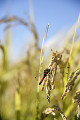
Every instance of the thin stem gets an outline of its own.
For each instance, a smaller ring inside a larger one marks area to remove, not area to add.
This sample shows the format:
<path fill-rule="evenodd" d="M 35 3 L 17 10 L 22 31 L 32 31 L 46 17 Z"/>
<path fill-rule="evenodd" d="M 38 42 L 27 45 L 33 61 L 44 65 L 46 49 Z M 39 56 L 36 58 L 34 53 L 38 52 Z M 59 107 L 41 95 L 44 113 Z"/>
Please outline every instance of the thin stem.
<path fill-rule="evenodd" d="M 80 120 L 80 103 L 78 104 L 77 115 L 77 120 Z"/>

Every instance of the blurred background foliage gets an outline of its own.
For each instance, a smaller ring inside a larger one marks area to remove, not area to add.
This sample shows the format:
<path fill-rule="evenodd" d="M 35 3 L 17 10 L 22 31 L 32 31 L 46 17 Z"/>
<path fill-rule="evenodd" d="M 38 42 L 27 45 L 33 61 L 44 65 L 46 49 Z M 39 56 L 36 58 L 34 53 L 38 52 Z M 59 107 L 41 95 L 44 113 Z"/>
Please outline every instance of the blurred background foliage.
<path fill-rule="evenodd" d="M 37 98 L 37 88 L 39 72 L 40 56 L 41 49 L 39 46 L 39 38 L 33 19 L 34 18 L 30 16 L 28 21 L 24 20 L 24 19 L 17 16 L 13 16 L 11 17 L 5 16 L 4 18 L 0 18 L 0 24 L 1 26 L 4 22 L 5 23 L 5 27 L 4 38 L 5 38 L 4 43 L 0 43 L 0 120 L 15 120 L 13 119 L 20 120 L 39 120 L 42 113 L 46 108 L 51 107 L 55 105 L 59 106 L 64 113 L 67 118 L 67 119 L 72 120 L 72 119 L 76 120 L 77 113 L 76 112 L 78 103 L 73 104 L 72 99 L 76 93 L 76 91 L 80 91 L 80 76 L 76 81 L 74 87 L 73 85 L 73 90 L 68 94 L 66 96 L 62 101 L 61 97 L 64 91 L 67 80 L 65 76 L 67 71 L 66 67 L 70 54 L 74 32 L 75 34 L 76 23 L 69 29 L 63 40 L 64 44 L 59 48 L 56 46 L 52 45 L 51 48 L 54 51 L 59 50 L 58 52 L 62 53 L 62 59 L 63 63 L 61 63 L 61 69 L 58 68 L 55 82 L 55 86 L 56 86 L 55 90 L 51 92 L 51 101 L 48 105 L 48 102 L 46 98 L 46 95 L 45 88 L 43 92 L 41 90 L 42 84 L 39 88 L 39 97 Z M 25 56 L 20 59 L 16 63 L 12 64 L 9 59 L 10 45 L 11 39 L 11 33 L 10 28 L 13 27 L 13 22 L 17 27 L 17 24 L 21 25 L 27 29 L 33 34 L 33 37 L 34 41 L 28 45 L 27 51 Z M 70 69 L 70 73 L 74 71 L 79 68 L 80 68 L 80 33 L 79 31 L 77 35 L 77 30 L 79 30 L 80 26 L 80 21 L 77 27 L 76 32 L 76 37 L 75 35 L 73 50 L 72 55 L 72 59 Z M 42 69 L 41 73 L 47 67 L 50 61 L 52 55 L 50 50 L 48 48 L 46 51 L 46 42 L 45 45 L 45 54 Z M 56 116 L 50 115 L 44 118 L 46 120 L 53 120 L 51 119 L 57 120 L 55 119 L 60 120 L 62 119 L 60 115 L 59 111 L 56 111 Z M 39 117 L 37 114 L 37 107 L 39 107 Z M 60 44 L 61 40 L 60 38 L 58 43 L 57 41 L 57 45 Z M 37 105 L 37 100 L 38 98 L 39 103 Z M 41 79 L 43 73 L 40 76 Z"/>

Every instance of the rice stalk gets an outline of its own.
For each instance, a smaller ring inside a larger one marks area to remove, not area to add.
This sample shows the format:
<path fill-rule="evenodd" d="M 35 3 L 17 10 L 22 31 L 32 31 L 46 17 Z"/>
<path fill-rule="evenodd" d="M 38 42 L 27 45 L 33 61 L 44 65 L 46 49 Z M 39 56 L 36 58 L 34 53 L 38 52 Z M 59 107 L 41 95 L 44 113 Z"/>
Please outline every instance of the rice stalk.
<path fill-rule="evenodd" d="M 0 48 L 3 54 L 3 68 L 5 71 L 6 67 L 6 56 L 5 47 L 4 46 L 0 44 Z"/>
<path fill-rule="evenodd" d="M 9 48 L 10 36 L 10 32 L 8 31 L 6 31 L 5 36 L 5 41 L 4 45 L 1 45 L 0 43 L 0 49 L 2 50 L 3 56 L 3 61 L 2 59 L 3 63 L 3 69 L 5 72 L 8 68 L 8 56 Z"/>
<path fill-rule="evenodd" d="M 44 55 L 44 50 L 45 52 L 44 46 L 44 42 L 47 38 L 47 34 L 49 27 L 49 23 L 46 29 L 46 37 L 44 34 L 42 45 L 40 56 L 40 61 L 39 74 L 38 80 L 37 91 L 37 100 L 36 113 L 36 120 L 39 120 L 39 86 L 40 76 L 42 68 L 43 61 Z"/>
<path fill-rule="evenodd" d="M 17 87 L 15 93 L 15 106 L 16 116 L 16 120 L 20 120 L 20 116 L 21 108 L 21 99 L 20 86 L 20 73 L 18 76 Z"/>
<path fill-rule="evenodd" d="M 66 85 L 68 76 L 69 76 L 69 72 L 70 70 L 66 68 L 69 67 L 70 68 L 71 67 L 72 59 L 73 48 L 75 37 L 77 29 L 79 24 L 80 18 L 80 13 L 78 19 L 78 20 L 76 25 L 73 37 L 72 42 L 72 46 L 71 47 L 69 59 L 67 64 L 65 70 L 67 73 L 67 75 L 65 74 L 63 79 L 64 83 L 64 87 Z"/>

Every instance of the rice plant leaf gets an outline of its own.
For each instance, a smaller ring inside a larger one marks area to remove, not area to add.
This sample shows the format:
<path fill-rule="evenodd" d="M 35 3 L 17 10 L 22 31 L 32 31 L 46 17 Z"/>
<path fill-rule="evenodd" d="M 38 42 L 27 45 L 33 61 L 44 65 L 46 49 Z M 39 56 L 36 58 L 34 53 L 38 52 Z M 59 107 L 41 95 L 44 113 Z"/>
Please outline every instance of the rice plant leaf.
<path fill-rule="evenodd" d="M 80 48 L 80 37 L 79 40 L 76 45 L 75 49 L 73 51 L 72 58 L 73 58 L 74 58 Z M 73 63 L 73 59 L 72 59 L 71 66 Z"/>
<path fill-rule="evenodd" d="M 16 90 L 15 97 L 15 107 L 16 111 L 20 111 L 21 109 L 21 96 L 19 92 L 17 91 Z"/>
<path fill-rule="evenodd" d="M 76 26 L 75 31 L 73 36 L 72 45 L 70 52 L 69 63 L 71 66 L 72 55 L 74 42 L 76 33 L 80 19 L 80 13 L 78 19 Z"/>
<path fill-rule="evenodd" d="M 67 64 L 65 70 L 68 74 L 67 75 L 65 74 L 63 79 L 64 83 L 64 87 L 66 85 L 68 76 L 69 76 L 69 69 L 67 69 L 67 66 L 71 67 L 72 59 L 73 48 L 75 37 L 77 29 L 79 24 L 80 18 L 80 13 L 78 19 L 75 29 L 75 30 L 72 41 L 72 46 L 71 47 L 69 59 Z"/>
<path fill-rule="evenodd" d="M 71 106 L 70 104 L 67 110 L 66 110 L 64 114 L 67 116 L 69 115 L 72 110 L 73 110 L 74 106 L 72 103 Z"/>

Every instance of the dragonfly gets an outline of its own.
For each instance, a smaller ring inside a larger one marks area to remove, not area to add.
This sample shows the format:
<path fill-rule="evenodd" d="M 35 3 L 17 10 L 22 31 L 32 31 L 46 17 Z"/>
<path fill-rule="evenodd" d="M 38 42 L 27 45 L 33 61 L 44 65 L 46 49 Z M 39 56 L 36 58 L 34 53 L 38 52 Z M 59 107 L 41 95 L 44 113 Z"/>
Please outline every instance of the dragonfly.
<path fill-rule="evenodd" d="M 50 71 L 49 67 L 48 69 L 47 67 L 44 71 L 43 76 L 40 82 L 39 81 L 39 85 L 42 83 L 44 79 Z"/>
<path fill-rule="evenodd" d="M 54 52 L 52 51 L 52 57 L 51 59 L 50 62 L 47 68 L 44 71 L 43 73 L 42 79 L 40 80 L 39 85 L 41 85 L 42 83 L 43 82 L 42 91 L 43 90 L 46 82 L 46 93 L 47 93 L 47 98 L 49 103 L 50 102 L 50 91 L 51 91 L 51 89 L 54 89 L 55 88 L 54 81 L 55 80 L 56 72 L 57 71 L 57 66 L 60 66 L 62 62 L 62 56 L 61 53 L 58 52 L 56 51 L 56 52 Z M 44 79 L 46 79 L 44 80 Z M 44 82 L 43 81 L 44 81 Z"/>

